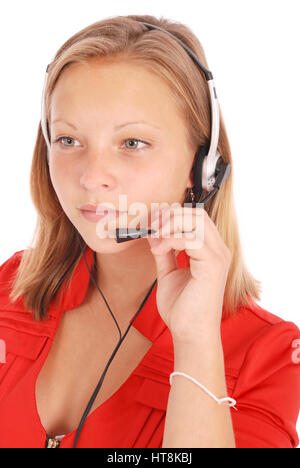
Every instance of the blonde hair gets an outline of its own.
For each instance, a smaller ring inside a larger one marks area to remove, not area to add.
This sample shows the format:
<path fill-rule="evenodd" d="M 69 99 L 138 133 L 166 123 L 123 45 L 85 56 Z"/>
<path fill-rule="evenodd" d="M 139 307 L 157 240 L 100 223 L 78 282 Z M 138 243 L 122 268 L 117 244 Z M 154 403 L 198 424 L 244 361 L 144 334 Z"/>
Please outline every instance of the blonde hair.
<path fill-rule="evenodd" d="M 107 18 L 92 24 L 75 34 L 62 45 L 49 65 L 47 85 L 45 92 L 45 102 L 46 122 L 50 122 L 50 110 L 51 96 L 61 72 L 72 63 L 86 63 L 91 57 L 100 57 L 104 59 L 137 63 L 155 73 L 169 85 L 174 99 L 186 122 L 186 131 L 192 147 L 197 148 L 210 140 L 210 107 L 208 86 L 204 76 L 181 45 L 167 34 L 157 30 L 149 30 L 141 21 L 159 26 L 171 32 L 184 42 L 197 56 L 204 65 L 209 69 L 202 46 L 196 37 L 186 25 L 162 17 L 158 18 L 147 15 L 127 15 Z M 49 306 L 58 293 L 65 280 L 69 281 L 82 254 L 74 227 L 62 209 L 51 182 L 47 160 L 47 146 L 39 123 L 31 167 L 30 182 L 31 196 L 38 215 L 37 222 L 30 248 L 24 250 L 13 284 L 10 299 L 15 302 L 19 296 L 24 295 L 24 305 L 32 312 L 35 320 L 46 319 Z M 225 162 L 229 162 L 232 168 L 230 176 L 212 199 L 207 202 L 205 208 L 218 230 L 224 242 L 232 253 L 232 259 L 224 295 L 223 308 L 223 317 L 233 316 L 239 307 L 250 305 L 253 300 L 260 299 L 260 282 L 253 277 L 246 268 L 243 258 L 233 195 L 233 181 L 234 171 L 229 143 L 221 110 L 220 111 L 220 129 L 218 149 Z M 96 267 L 94 258 L 92 269 L 93 274 Z"/>

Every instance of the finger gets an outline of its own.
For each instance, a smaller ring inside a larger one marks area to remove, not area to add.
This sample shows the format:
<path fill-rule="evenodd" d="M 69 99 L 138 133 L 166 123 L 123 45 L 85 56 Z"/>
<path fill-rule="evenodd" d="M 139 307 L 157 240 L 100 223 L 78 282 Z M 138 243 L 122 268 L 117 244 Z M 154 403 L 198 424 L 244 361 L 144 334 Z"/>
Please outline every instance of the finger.
<path fill-rule="evenodd" d="M 160 233 L 164 237 L 169 237 L 173 234 L 178 237 L 180 237 L 180 231 L 183 233 L 187 233 L 190 231 L 196 231 L 196 239 L 199 243 L 197 248 L 201 248 L 201 243 L 205 243 L 213 252 L 220 256 L 226 255 L 229 251 L 222 238 L 216 226 L 204 208 L 199 207 L 195 208 L 187 207 L 181 207 L 164 211 L 162 220 L 164 224 L 161 226 L 158 232 L 154 237 L 160 237 Z M 194 247 L 190 244 L 191 248 L 196 248 L 196 242 Z"/>
<path fill-rule="evenodd" d="M 183 214 L 183 210 L 178 210 L 168 214 L 168 216 L 165 216 L 164 223 L 158 231 L 158 237 L 162 239 L 161 246 L 158 251 L 162 252 L 167 248 L 175 248 L 179 250 L 186 249 L 199 249 L 202 247 L 204 239 L 204 218 L 202 212 L 200 217 L 195 212 L 188 210 Z M 173 239 L 171 242 L 165 242 L 169 239 Z"/>
<path fill-rule="evenodd" d="M 169 273 L 178 269 L 178 266 L 175 251 L 171 248 L 164 252 L 159 253 L 159 250 L 155 250 L 154 246 L 161 243 L 161 239 L 151 239 L 151 237 L 147 237 L 148 241 L 155 259 L 156 264 L 157 276 L 157 280 L 160 281 L 164 277 L 168 275 Z"/>
<path fill-rule="evenodd" d="M 156 245 L 151 248 L 152 253 L 156 255 L 161 255 L 165 254 L 170 251 L 176 251 L 186 250 L 188 254 L 192 255 L 192 252 L 188 253 L 189 249 L 194 250 L 200 250 L 203 245 L 203 242 L 199 241 L 196 236 L 196 232 L 193 233 L 190 232 L 186 233 L 180 233 L 180 237 L 174 237 L 174 234 L 171 233 L 167 238 L 153 239 L 151 240 L 155 242 Z M 197 257 L 199 258 L 201 255 L 198 253 Z"/>

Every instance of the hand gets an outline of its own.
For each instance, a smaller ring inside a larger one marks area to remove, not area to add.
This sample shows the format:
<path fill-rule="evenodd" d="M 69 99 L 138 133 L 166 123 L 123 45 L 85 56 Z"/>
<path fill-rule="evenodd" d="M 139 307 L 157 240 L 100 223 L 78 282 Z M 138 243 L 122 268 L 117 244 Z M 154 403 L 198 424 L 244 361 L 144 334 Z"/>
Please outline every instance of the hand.
<path fill-rule="evenodd" d="M 171 332 L 174 341 L 182 343 L 198 342 L 212 332 L 219 333 L 221 320 L 224 294 L 227 278 L 232 256 L 220 235 L 215 225 L 203 207 L 181 207 L 174 209 L 167 209 L 170 215 L 170 222 L 160 223 L 159 238 L 147 237 L 152 252 L 155 258 L 157 270 L 157 291 L 156 300 L 159 313 Z M 183 213 L 191 216 L 192 229 L 198 229 L 194 234 L 193 238 L 187 238 L 190 229 L 185 231 L 183 225 L 181 237 L 174 237 L 174 227 L 183 217 Z M 178 268 L 175 251 L 184 249 L 190 258 L 190 268 Z M 203 243 L 199 246 L 199 225 L 202 232 Z M 191 248 L 193 240 L 196 247 Z M 169 237 L 161 237 L 169 233 Z"/>

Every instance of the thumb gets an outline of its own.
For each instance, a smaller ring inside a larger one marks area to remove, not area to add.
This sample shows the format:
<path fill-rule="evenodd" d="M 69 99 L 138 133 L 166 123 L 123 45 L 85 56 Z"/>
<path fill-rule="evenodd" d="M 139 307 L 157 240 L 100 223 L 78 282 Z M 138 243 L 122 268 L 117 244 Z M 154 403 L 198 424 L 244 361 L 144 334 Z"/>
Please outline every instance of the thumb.
<path fill-rule="evenodd" d="M 148 241 L 150 245 L 151 251 L 153 254 L 155 259 L 157 272 L 157 280 L 160 281 L 171 272 L 178 269 L 178 267 L 175 252 L 173 248 L 166 252 L 162 249 L 165 247 L 159 248 L 162 241 L 162 239 L 153 238 L 147 237 Z"/>

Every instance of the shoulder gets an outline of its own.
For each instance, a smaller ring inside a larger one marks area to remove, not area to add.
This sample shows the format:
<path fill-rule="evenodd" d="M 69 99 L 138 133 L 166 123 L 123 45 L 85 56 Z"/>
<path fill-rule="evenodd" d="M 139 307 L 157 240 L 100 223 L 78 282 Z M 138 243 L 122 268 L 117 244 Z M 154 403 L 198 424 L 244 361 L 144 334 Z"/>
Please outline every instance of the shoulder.
<path fill-rule="evenodd" d="M 21 251 L 17 251 L 5 261 L 0 266 L 0 284 L 2 284 L 7 282 L 12 278 L 10 278 L 12 274 L 14 274 L 19 266 L 21 260 L 24 252 L 24 250 L 19 250 Z"/>
<path fill-rule="evenodd" d="M 283 350 L 291 355 L 295 352 L 295 348 L 300 338 L 300 331 L 296 324 L 290 321 L 286 321 L 280 317 L 261 307 L 257 303 L 253 302 L 251 306 L 246 306 L 239 309 L 234 317 L 230 317 L 222 322 L 222 332 L 224 351 L 232 361 L 231 365 L 238 369 L 244 362 L 247 354 L 254 349 L 264 349 L 264 358 L 269 354 L 274 356 L 275 350 L 278 352 Z"/>
<path fill-rule="evenodd" d="M 223 325 L 224 347 L 224 355 L 229 372 L 234 376 L 230 393 L 236 400 L 239 411 L 233 414 L 233 419 L 238 445 L 244 447 L 295 447 L 299 443 L 296 426 L 300 405 L 300 331 L 296 324 L 285 320 L 254 303 L 252 306 L 241 308 L 235 317 L 225 320 Z"/>
<path fill-rule="evenodd" d="M 3 263 L 1 264 L 0 269 L 0 308 L 7 305 L 8 306 L 10 301 L 9 298 L 9 294 L 10 294 L 13 281 L 17 273 L 22 257 L 24 250 L 16 252 Z"/>
<path fill-rule="evenodd" d="M 3 263 L 0 267 L 0 338 L 6 345 L 6 350 L 9 359 L 8 363 L 13 361 L 13 356 L 21 356 L 24 358 L 35 359 L 41 351 L 48 337 L 53 337 L 55 326 L 55 321 L 52 316 L 46 321 L 35 321 L 32 312 L 26 306 L 22 295 L 13 303 L 10 297 L 10 294 L 13 280 L 16 274 L 21 261 L 24 250 L 16 252 Z"/>
<path fill-rule="evenodd" d="M 300 331 L 297 325 L 291 321 L 287 321 L 263 308 L 254 302 L 251 307 L 247 307 L 240 311 L 236 320 L 236 325 L 239 332 L 233 340 L 238 344 L 242 351 L 242 365 L 243 369 L 247 368 L 248 373 L 252 368 L 252 372 L 257 374 L 259 369 L 261 378 L 263 372 L 268 375 L 272 370 L 275 371 L 279 367 L 287 366 L 292 369 L 300 360 Z M 297 363 L 297 352 L 299 355 L 299 359 Z M 299 368 L 296 372 L 299 373 Z"/>

